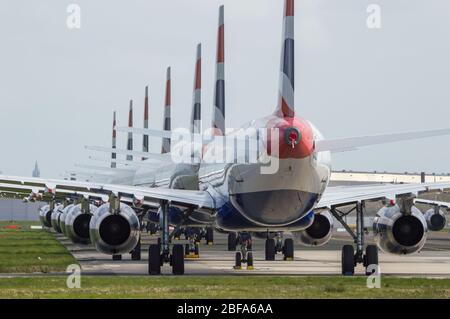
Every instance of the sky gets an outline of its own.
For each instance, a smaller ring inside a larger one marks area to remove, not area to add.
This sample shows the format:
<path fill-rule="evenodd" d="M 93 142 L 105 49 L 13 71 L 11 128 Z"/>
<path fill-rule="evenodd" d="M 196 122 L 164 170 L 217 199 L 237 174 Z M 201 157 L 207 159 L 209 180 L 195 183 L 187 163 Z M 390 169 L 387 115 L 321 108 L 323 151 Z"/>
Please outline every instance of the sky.
<path fill-rule="evenodd" d="M 0 170 L 5 174 L 30 176 L 37 159 L 43 176 L 58 178 L 77 163 L 103 165 L 88 160 L 89 155 L 107 158 L 109 154 L 93 153 L 84 149 L 84 145 L 111 146 L 112 110 L 118 111 L 118 125 L 126 125 L 129 99 L 133 99 L 135 107 L 135 126 L 141 127 L 143 119 L 144 89 L 147 84 L 150 88 L 150 126 L 161 130 L 163 117 L 165 69 L 172 66 L 172 127 L 187 127 L 190 118 L 196 43 L 203 43 L 203 124 L 206 129 L 210 125 L 213 102 L 214 68 L 218 6 L 225 4 L 226 42 L 226 123 L 228 127 L 238 127 L 246 122 L 273 113 L 278 97 L 278 76 L 281 39 L 282 0 L 170 0 L 131 0 L 127 1 L 97 0 L 2 0 L 0 4 Z M 450 1 L 444 0 L 296 0 L 296 113 L 312 122 L 329 138 L 422 130 L 450 127 L 450 40 Z M 450 136 L 364 148 L 333 156 L 333 169 L 405 172 L 450 172 Z M 72 2 L 80 6 L 81 25 L 79 29 L 67 28 L 67 8 Z M 368 7 L 371 3 L 381 7 L 381 28 L 367 28 Z M 126 148 L 126 133 L 118 133 L 118 148 Z M 160 151 L 160 141 L 151 138 L 151 150 Z M 141 150 L 141 137 L 135 136 L 136 149 Z"/>

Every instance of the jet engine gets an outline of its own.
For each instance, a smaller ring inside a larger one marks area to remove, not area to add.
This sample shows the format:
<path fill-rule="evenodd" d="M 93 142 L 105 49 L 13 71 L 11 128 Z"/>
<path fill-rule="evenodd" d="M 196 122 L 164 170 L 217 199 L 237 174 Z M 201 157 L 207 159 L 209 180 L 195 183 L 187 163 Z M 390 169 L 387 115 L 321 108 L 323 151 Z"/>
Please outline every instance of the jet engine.
<path fill-rule="evenodd" d="M 294 238 L 300 241 L 301 244 L 305 246 L 322 246 L 326 244 L 331 239 L 334 222 L 332 215 L 327 211 L 322 212 L 314 214 L 314 219 L 313 223 L 309 227 L 304 230 L 296 232 L 293 232 Z"/>
<path fill-rule="evenodd" d="M 62 231 L 60 227 L 60 217 L 63 212 L 64 207 L 60 204 L 57 204 L 53 210 L 52 214 L 51 215 L 51 225 L 56 232 L 61 233 L 62 233 Z"/>
<path fill-rule="evenodd" d="M 419 251 L 425 244 L 427 236 L 427 223 L 422 213 L 417 207 L 413 206 L 411 208 L 411 213 L 406 214 L 401 212 L 400 208 L 398 205 L 382 208 L 377 214 L 373 222 L 373 226 L 374 238 L 379 248 L 386 252 L 394 254 L 410 254 Z"/>
<path fill-rule="evenodd" d="M 68 211 L 65 221 L 65 231 L 67 236 L 72 242 L 80 244 L 90 244 L 90 222 L 93 215 L 96 212 L 97 208 L 95 205 L 90 204 L 88 212 L 83 210 L 82 204 L 77 205 L 70 205 L 67 207 L 72 206 Z"/>
<path fill-rule="evenodd" d="M 97 250 L 103 253 L 113 255 L 127 253 L 134 249 L 139 240 L 140 224 L 139 219 L 131 207 L 125 204 L 121 203 L 117 211 L 113 212 L 110 211 L 110 204 L 106 203 L 98 208 L 96 212 L 92 217 L 90 223 L 90 237 L 91 241 Z"/>
<path fill-rule="evenodd" d="M 42 206 L 39 210 L 39 217 L 41 224 L 45 227 L 52 227 L 51 222 L 51 218 L 52 212 L 50 209 L 50 205 L 47 204 L 47 205 Z"/>
<path fill-rule="evenodd" d="M 447 222 L 446 215 L 442 210 L 436 210 L 433 208 L 427 211 L 424 215 L 429 230 L 434 231 L 439 231 L 446 227 Z"/>
<path fill-rule="evenodd" d="M 65 222 L 67 215 L 71 208 L 72 209 L 75 205 L 73 204 L 69 204 L 71 205 L 66 206 L 63 210 L 59 220 L 59 225 L 61 229 L 63 234 L 67 236 L 66 228 L 65 226 Z"/>

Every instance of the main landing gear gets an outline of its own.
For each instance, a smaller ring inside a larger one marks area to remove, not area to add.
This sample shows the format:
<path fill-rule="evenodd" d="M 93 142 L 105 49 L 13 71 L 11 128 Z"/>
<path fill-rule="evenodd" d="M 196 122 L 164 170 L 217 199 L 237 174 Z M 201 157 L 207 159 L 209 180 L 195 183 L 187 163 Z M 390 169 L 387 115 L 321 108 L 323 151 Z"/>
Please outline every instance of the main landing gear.
<path fill-rule="evenodd" d="M 233 232 L 229 232 L 231 233 L 228 233 L 228 251 L 236 251 L 236 248 L 238 243 L 237 234 Z"/>
<path fill-rule="evenodd" d="M 362 263 L 366 270 L 365 271 L 366 275 L 370 275 L 375 271 L 373 268 L 378 266 L 378 247 L 375 245 L 367 245 L 364 251 L 364 223 L 365 201 L 364 201 L 354 203 L 354 207 L 346 213 L 340 211 L 338 206 L 330 208 L 333 215 L 343 226 L 352 237 L 354 241 L 355 245 L 344 245 L 342 249 L 341 264 L 342 274 L 346 276 L 352 276 L 355 272 L 355 266 Z M 343 218 L 355 210 L 356 212 L 356 233 L 350 228 Z"/>
<path fill-rule="evenodd" d="M 292 238 L 286 238 L 283 245 L 283 235 L 280 231 L 274 238 L 267 238 L 265 245 L 265 261 L 271 261 L 275 260 L 275 255 L 280 251 L 283 255 L 283 260 L 290 261 L 294 260 L 294 242 Z"/>
<path fill-rule="evenodd" d="M 239 242 L 241 246 L 241 251 L 236 252 L 235 259 L 235 264 L 234 269 L 242 269 L 242 263 L 247 264 L 247 270 L 252 270 L 254 269 L 253 264 L 252 241 L 251 235 L 248 233 L 240 233 L 239 236 Z M 235 236 L 235 233 L 231 233 L 229 234 L 234 234 Z"/>
<path fill-rule="evenodd" d="M 162 201 L 160 207 L 159 213 L 161 217 L 161 240 L 156 244 L 151 244 L 149 248 L 148 271 L 150 275 L 161 275 L 161 266 L 165 263 L 169 263 L 172 268 L 172 273 L 175 275 L 184 275 L 184 247 L 180 244 L 176 244 L 172 246 L 172 251 L 170 251 L 170 239 L 168 217 L 168 205 L 167 201 Z"/>

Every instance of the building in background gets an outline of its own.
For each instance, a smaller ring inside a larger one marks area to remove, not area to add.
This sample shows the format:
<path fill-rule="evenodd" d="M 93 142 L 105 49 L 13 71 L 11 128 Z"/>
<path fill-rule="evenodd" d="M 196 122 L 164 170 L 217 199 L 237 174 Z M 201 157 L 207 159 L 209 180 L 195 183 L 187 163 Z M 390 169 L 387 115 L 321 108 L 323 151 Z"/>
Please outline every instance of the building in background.
<path fill-rule="evenodd" d="M 32 173 L 32 177 L 40 177 L 40 171 L 38 166 L 38 162 L 36 160 L 34 169 Z"/>

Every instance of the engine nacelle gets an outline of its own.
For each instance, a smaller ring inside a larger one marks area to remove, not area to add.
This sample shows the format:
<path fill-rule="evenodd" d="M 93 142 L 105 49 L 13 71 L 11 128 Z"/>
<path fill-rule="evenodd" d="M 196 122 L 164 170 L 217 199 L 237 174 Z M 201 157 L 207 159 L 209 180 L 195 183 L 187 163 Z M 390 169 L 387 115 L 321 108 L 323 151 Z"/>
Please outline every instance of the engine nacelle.
<path fill-rule="evenodd" d="M 75 205 L 73 204 L 69 204 L 71 205 L 66 206 L 63 210 L 61 215 L 59 219 L 59 225 L 61 229 L 63 234 L 67 236 L 66 228 L 65 226 L 65 222 L 67 215 L 71 208 L 72 209 Z"/>
<path fill-rule="evenodd" d="M 331 239 L 334 222 L 332 215 L 327 211 L 322 212 L 314 214 L 314 219 L 313 223 L 309 227 L 304 230 L 296 232 L 293 232 L 293 236 L 304 246 L 322 246 L 329 242 L 330 238 Z"/>
<path fill-rule="evenodd" d="M 410 254 L 418 251 L 423 248 L 426 241 L 428 228 L 427 227 L 427 223 L 421 211 L 416 207 L 412 205 L 411 212 L 412 213 L 407 215 L 402 213 L 398 205 L 388 207 L 384 207 L 379 211 L 374 219 L 373 224 L 374 239 L 381 250 L 394 254 Z"/>
<path fill-rule="evenodd" d="M 77 205 L 70 205 L 67 207 L 72 206 L 68 211 L 65 221 L 65 231 L 67 236 L 72 242 L 80 244 L 88 244 L 91 242 L 90 237 L 90 222 L 93 215 L 96 212 L 97 208 L 96 206 L 91 204 L 89 207 L 89 212 L 84 212 L 81 204 Z"/>
<path fill-rule="evenodd" d="M 134 249 L 138 241 L 140 229 L 140 223 L 138 218 L 132 208 L 121 202 L 119 212 L 112 214 L 110 211 L 110 204 L 106 203 L 98 208 L 96 212 L 92 217 L 90 223 L 90 237 L 91 241 L 97 250 L 103 253 L 113 255 L 127 253 Z"/>
<path fill-rule="evenodd" d="M 427 211 L 424 215 L 429 230 L 434 231 L 439 231 L 445 228 L 447 221 L 446 214 L 441 210 L 437 210 L 437 211 L 433 208 Z"/>
<path fill-rule="evenodd" d="M 62 231 L 60 227 L 60 218 L 64 208 L 63 205 L 59 204 L 55 205 L 55 206 L 51 215 L 51 225 L 56 232 L 61 233 L 62 233 Z"/>
<path fill-rule="evenodd" d="M 44 227 L 48 227 L 48 228 L 52 227 L 51 220 L 52 211 L 50 209 L 50 205 L 47 204 L 47 205 L 42 206 L 39 210 L 39 218 L 41 223 Z"/>

